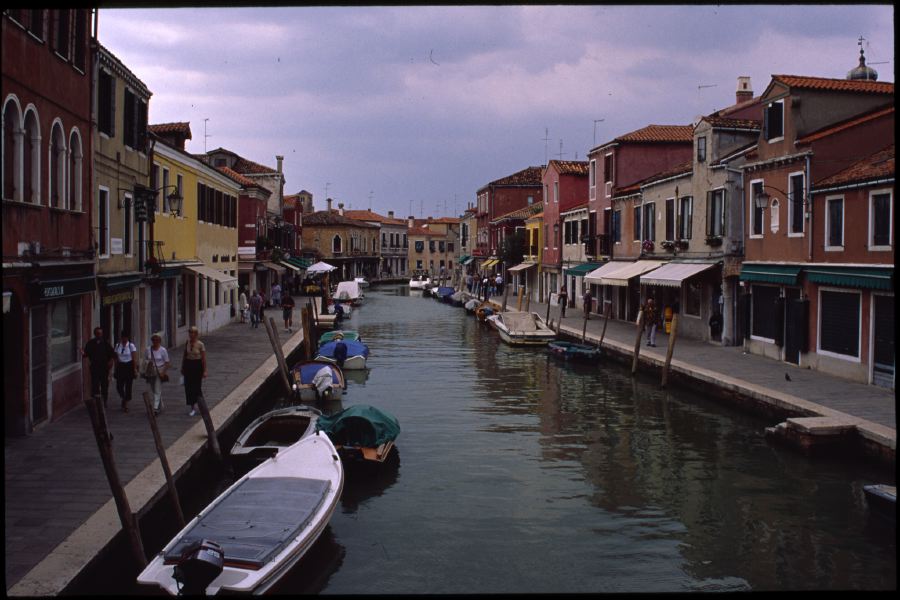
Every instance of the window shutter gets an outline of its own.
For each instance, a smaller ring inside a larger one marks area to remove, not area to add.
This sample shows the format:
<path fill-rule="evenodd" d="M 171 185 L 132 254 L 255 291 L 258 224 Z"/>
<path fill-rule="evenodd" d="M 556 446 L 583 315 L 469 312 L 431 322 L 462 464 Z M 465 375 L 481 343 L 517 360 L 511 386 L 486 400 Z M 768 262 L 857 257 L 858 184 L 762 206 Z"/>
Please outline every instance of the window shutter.
<path fill-rule="evenodd" d="M 763 126 L 763 133 L 764 139 L 769 139 L 769 112 L 767 107 L 763 112 L 764 121 Z"/>
<path fill-rule="evenodd" d="M 139 100 L 135 97 L 138 106 L 137 137 L 138 149 L 143 152 L 146 152 L 147 129 L 147 103 Z"/>
<path fill-rule="evenodd" d="M 707 191 L 707 209 L 706 230 L 706 234 L 709 238 L 709 236 L 713 235 L 713 223 L 716 216 L 714 212 L 714 191 Z"/>

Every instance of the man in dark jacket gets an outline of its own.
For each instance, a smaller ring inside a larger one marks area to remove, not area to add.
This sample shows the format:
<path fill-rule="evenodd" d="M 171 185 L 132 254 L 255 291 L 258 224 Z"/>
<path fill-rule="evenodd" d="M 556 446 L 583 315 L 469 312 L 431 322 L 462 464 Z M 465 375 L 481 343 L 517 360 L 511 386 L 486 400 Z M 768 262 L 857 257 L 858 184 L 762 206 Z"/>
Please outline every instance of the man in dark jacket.
<path fill-rule="evenodd" d="M 115 352 L 111 344 L 103 338 L 103 329 L 97 326 L 94 330 L 94 338 L 87 342 L 82 351 L 82 356 L 88 359 L 91 379 L 91 396 L 101 395 L 105 406 L 107 403 L 110 372 L 115 360 Z"/>

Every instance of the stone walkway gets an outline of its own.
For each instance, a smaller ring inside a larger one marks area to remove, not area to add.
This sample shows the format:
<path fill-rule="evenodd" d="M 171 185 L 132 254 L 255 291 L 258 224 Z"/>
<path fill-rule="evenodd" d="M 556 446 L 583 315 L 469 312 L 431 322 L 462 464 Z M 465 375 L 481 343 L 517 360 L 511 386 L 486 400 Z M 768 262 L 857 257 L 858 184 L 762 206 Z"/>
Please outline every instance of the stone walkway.
<path fill-rule="evenodd" d="M 5 475 L 6 585 L 9 590 L 112 498 L 86 408 L 82 406 L 69 412 L 57 421 L 40 426 L 31 436 L 5 438 Z M 274 355 L 264 326 L 254 329 L 247 324 L 235 322 L 200 337 L 207 349 L 208 377 L 202 385 L 210 410 Z M 149 387 L 141 378 L 134 382 L 133 397 L 127 413 L 123 411 L 112 379 L 106 420 L 113 435 L 114 460 L 123 484 L 127 484 L 153 462 L 158 460 L 142 397 Z M 203 419 L 189 416 L 183 388 L 177 384 L 184 345 L 169 350 L 172 381 L 163 385 L 164 410 L 157 419 L 163 443 L 169 448 Z M 297 329 L 290 335 L 281 327 L 278 333 L 284 348 L 293 348 L 302 342 L 302 333 Z M 280 309 L 269 309 L 266 313 L 282 325 Z M 300 307 L 306 305 L 305 298 L 298 298 L 294 323 L 299 322 Z M 130 496 L 131 509 L 137 513 L 139 508 Z M 206 438 L 198 436 L 197 445 L 202 446 Z"/>

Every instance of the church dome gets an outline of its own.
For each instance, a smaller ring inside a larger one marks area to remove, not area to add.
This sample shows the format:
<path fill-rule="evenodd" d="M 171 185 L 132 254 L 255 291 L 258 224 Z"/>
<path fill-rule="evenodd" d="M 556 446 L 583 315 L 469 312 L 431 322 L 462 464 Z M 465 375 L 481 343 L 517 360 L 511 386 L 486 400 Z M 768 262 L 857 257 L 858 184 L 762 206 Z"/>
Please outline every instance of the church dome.
<path fill-rule="evenodd" d="M 876 81 L 878 76 L 877 71 L 865 64 L 864 51 L 861 46 L 860 53 L 859 63 L 857 67 L 849 71 L 846 78 L 849 80 L 859 80 Z"/>

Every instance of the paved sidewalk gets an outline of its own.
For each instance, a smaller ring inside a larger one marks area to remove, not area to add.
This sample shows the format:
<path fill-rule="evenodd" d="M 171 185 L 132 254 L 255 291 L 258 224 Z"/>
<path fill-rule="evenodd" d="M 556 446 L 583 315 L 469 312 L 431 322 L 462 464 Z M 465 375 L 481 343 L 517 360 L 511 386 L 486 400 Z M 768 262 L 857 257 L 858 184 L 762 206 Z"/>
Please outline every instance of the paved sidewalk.
<path fill-rule="evenodd" d="M 6 585 L 9 590 L 112 498 L 86 408 L 82 405 L 55 422 L 39 427 L 32 435 L 5 439 L 5 473 Z M 208 377 L 202 385 L 210 410 L 274 355 L 264 325 L 254 330 L 247 324 L 235 322 L 200 337 L 207 349 Z M 135 382 L 128 414 L 122 411 L 113 379 L 110 387 L 107 414 L 108 425 L 114 436 L 113 445 L 114 459 L 122 484 L 127 484 L 158 458 L 141 396 L 150 387 L 140 378 Z M 183 388 L 177 384 L 184 345 L 169 350 L 172 380 L 163 385 L 164 410 L 157 419 L 163 443 L 169 448 L 203 419 L 189 416 Z M 298 327 L 290 335 L 279 327 L 279 342 L 295 348 L 303 339 Z M 294 323 L 299 322 L 300 307 L 306 305 L 305 298 L 298 298 Z M 269 309 L 265 312 L 282 324 L 280 309 Z M 139 510 L 130 496 L 132 511 Z M 198 437 L 197 444 L 203 445 L 205 438 Z"/>
<path fill-rule="evenodd" d="M 896 440 L 896 408 L 894 392 L 880 387 L 858 383 L 762 356 L 744 353 L 742 347 L 727 347 L 682 337 L 677 338 L 671 365 L 687 371 L 717 376 L 774 397 L 795 397 L 803 400 L 813 412 L 828 416 L 834 411 L 868 421 L 889 430 L 889 434 Z M 612 344 L 629 354 L 633 353 L 636 330 L 634 324 L 610 319 L 603 345 Z M 643 337 L 640 356 L 665 362 L 669 336 L 662 331 L 657 331 L 656 347 L 647 347 Z M 562 331 L 580 339 L 583 326 L 583 311 L 579 308 L 569 308 L 562 322 Z M 595 344 L 601 335 L 604 318 L 593 313 L 587 323 L 586 338 Z M 542 318 L 547 315 L 547 303 L 530 302 L 530 311 L 538 313 Z M 555 324 L 559 317 L 559 306 L 550 306 L 550 318 Z M 518 298 L 510 297 L 507 301 L 507 310 L 516 310 Z M 501 305 L 503 297 L 492 297 L 491 301 Z M 785 377 L 786 372 L 791 377 L 789 382 Z"/>

